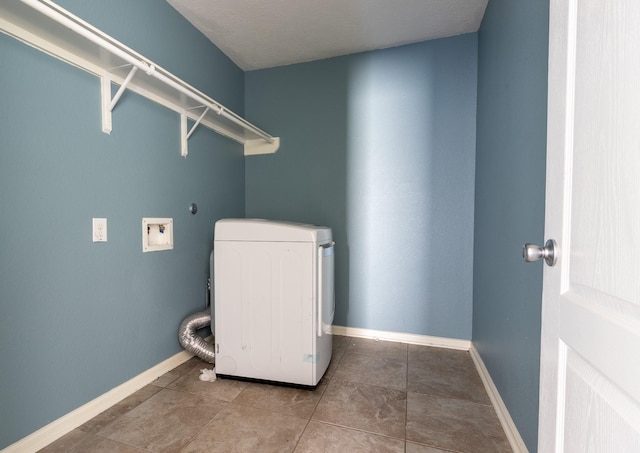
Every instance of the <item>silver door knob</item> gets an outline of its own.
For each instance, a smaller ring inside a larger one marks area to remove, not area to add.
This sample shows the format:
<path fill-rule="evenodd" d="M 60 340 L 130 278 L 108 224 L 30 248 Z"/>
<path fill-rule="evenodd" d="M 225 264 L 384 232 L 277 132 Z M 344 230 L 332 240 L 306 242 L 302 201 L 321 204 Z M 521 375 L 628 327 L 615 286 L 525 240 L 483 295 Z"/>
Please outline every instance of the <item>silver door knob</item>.
<path fill-rule="evenodd" d="M 550 239 L 545 243 L 545 247 L 541 247 L 534 244 L 527 243 L 523 245 L 522 252 L 523 257 L 526 262 L 534 262 L 544 258 L 547 265 L 553 266 L 557 263 L 558 255 L 557 245 L 556 240 Z"/>

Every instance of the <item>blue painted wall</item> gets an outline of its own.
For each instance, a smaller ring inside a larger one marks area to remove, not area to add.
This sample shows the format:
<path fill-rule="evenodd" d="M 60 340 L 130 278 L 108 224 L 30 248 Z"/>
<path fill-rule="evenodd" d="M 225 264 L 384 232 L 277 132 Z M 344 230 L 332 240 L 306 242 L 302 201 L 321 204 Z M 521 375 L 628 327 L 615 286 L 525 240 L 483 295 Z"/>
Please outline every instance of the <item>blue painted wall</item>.
<path fill-rule="evenodd" d="M 506 0 L 490 0 L 479 34 L 479 50 L 475 219 L 473 340 L 529 450 L 537 451 L 537 433 L 542 273 L 542 263 L 526 264 L 521 259 L 521 245 L 526 242 L 543 243 L 545 187 L 547 70 L 549 1 L 517 2 Z"/>
<path fill-rule="evenodd" d="M 209 253 L 212 246 L 212 226 L 218 218 L 244 216 L 244 162 L 242 146 L 200 127 L 190 141 L 190 155 L 186 160 L 179 156 L 179 115 L 131 93 L 125 94 L 114 111 L 112 135 L 101 133 L 100 79 L 0 34 L 0 88 L 0 402 L 0 450 L 182 350 L 176 336 L 182 318 L 204 308 Z M 150 0 L 95 2 L 60 0 L 59 3 L 241 114 L 244 106 L 244 74 L 165 2 Z M 141 220 L 143 216 L 174 217 L 175 250 L 143 254 L 141 248 Z M 108 217 L 108 243 L 91 243 L 91 217 Z M 198 202 L 199 213 L 194 217 L 186 210 L 190 202 Z"/>
<path fill-rule="evenodd" d="M 96 2 L 57 0 L 62 5 L 236 111 L 283 139 L 281 149 L 274 155 L 243 159 L 241 146 L 200 127 L 191 139 L 189 159 L 179 157 L 178 115 L 128 92 L 114 111 L 114 132 L 109 136 L 100 131 L 99 79 L 0 34 L 2 100 L 0 104 L 0 373 L 0 449 L 8 445 L 178 352 L 177 327 L 185 316 L 202 308 L 213 222 L 222 217 L 252 216 L 302 221 L 331 226 L 338 246 L 336 325 L 461 338 L 472 337 L 531 452 L 536 450 L 541 266 L 522 264 L 519 251 L 523 241 L 543 242 L 548 1 L 527 3 L 491 0 L 480 33 L 244 74 L 165 2 L 154 0 Z M 174 217 L 176 249 L 171 252 L 141 253 L 140 222 L 144 215 Z M 109 243 L 95 245 L 90 240 L 91 217 L 109 218 Z M 197 202 L 201 210 L 195 217 L 186 212 L 189 202 Z"/>
<path fill-rule="evenodd" d="M 471 339 L 474 164 L 476 115 L 477 34 L 470 34 L 461 36 L 354 55 L 245 73 L 245 109 L 247 117 L 283 139 L 277 154 L 253 157 L 246 162 L 246 216 L 298 221 L 331 226 L 337 246 L 336 265 L 336 325 L 466 339 Z"/>

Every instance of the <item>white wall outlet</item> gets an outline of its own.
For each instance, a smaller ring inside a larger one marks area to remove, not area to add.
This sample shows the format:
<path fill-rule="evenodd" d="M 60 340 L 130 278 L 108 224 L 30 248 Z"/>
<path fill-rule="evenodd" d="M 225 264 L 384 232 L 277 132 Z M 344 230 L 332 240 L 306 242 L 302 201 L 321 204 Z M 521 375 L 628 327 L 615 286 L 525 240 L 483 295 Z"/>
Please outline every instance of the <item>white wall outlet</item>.
<path fill-rule="evenodd" d="M 107 242 L 107 218 L 92 218 L 92 236 L 93 242 Z"/>

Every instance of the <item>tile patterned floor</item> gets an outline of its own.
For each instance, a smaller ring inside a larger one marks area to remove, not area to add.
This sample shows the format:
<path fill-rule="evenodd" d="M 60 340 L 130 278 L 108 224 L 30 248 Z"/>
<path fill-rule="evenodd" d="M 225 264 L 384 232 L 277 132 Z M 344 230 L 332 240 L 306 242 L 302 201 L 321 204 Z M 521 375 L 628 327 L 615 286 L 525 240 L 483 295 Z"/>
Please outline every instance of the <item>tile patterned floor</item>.
<path fill-rule="evenodd" d="M 199 369 L 210 366 L 194 357 L 47 447 L 42 452 L 348 452 L 396 452 L 419 453 L 458 452 L 511 452 L 508 442 L 469 354 L 461 351 L 334 336 L 334 354 L 329 369 L 318 387 L 312 391 L 222 379 L 212 383 L 199 381 Z"/>

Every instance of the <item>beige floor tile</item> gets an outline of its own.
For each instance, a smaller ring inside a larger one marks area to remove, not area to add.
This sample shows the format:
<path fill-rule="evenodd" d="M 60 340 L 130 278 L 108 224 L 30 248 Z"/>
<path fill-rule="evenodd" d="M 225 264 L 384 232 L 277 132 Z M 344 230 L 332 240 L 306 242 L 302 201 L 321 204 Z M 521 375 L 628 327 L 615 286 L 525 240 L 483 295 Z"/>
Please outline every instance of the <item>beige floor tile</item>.
<path fill-rule="evenodd" d="M 407 442 L 405 452 L 408 453 L 452 453 L 449 451 L 442 450 L 424 445 L 414 443 L 410 442 Z"/>
<path fill-rule="evenodd" d="M 353 353 L 347 351 L 341 361 L 333 375 L 332 379 L 358 383 L 365 383 L 398 390 L 406 390 L 407 378 L 407 366 L 406 359 L 396 358 L 381 355 Z"/>
<path fill-rule="evenodd" d="M 374 354 L 378 356 L 387 356 L 402 360 L 406 359 L 407 351 L 407 345 L 408 344 L 390 341 L 380 341 L 371 339 L 359 338 L 349 338 L 348 347 L 347 352 L 351 353 L 370 354 Z"/>
<path fill-rule="evenodd" d="M 200 370 L 206 366 L 196 366 L 182 376 L 178 378 L 168 385 L 167 389 L 204 395 L 228 402 L 234 400 L 248 384 L 243 381 L 231 379 L 224 379 L 220 378 L 213 382 L 199 380 Z M 207 368 L 211 368 L 210 364 Z"/>
<path fill-rule="evenodd" d="M 249 383 L 233 401 L 234 404 L 256 407 L 276 412 L 308 419 L 310 418 L 326 388 L 326 381 L 322 381 L 314 390 L 310 390 L 281 386 L 253 383 Z"/>
<path fill-rule="evenodd" d="M 326 371 L 325 372 L 322 379 L 327 380 L 332 378 L 340 362 L 342 356 L 341 355 L 339 359 L 334 355 L 331 360 Z"/>
<path fill-rule="evenodd" d="M 208 363 L 203 361 L 197 357 L 192 357 L 192 358 L 170 371 L 161 376 L 151 384 L 164 388 L 180 377 L 192 370 L 195 367 L 199 367 L 198 369 L 205 367 L 205 366 L 211 369 L 212 365 Z"/>
<path fill-rule="evenodd" d="M 108 425 L 116 419 L 128 412 L 160 391 L 162 391 L 160 387 L 153 385 L 147 385 L 131 395 L 82 425 L 80 429 L 86 432 L 96 433 Z"/>
<path fill-rule="evenodd" d="M 212 422 L 207 425 L 190 444 L 183 449 L 181 453 L 220 452 L 237 452 L 284 453 L 293 451 L 309 420 L 256 408 L 233 404 L 229 404 L 226 408 L 219 413 Z"/>
<path fill-rule="evenodd" d="M 333 360 L 316 390 L 306 390 L 220 378 L 214 383 L 199 381 L 200 369 L 213 366 L 194 357 L 42 450 L 46 453 L 59 452 L 163 452 L 167 451 L 202 452 L 291 452 L 297 447 L 296 452 L 403 452 L 409 453 L 482 452 L 511 452 L 507 440 L 468 352 L 338 336 L 333 336 Z"/>
<path fill-rule="evenodd" d="M 322 379 L 330 379 L 333 375 L 336 369 L 348 346 L 348 338 L 343 336 L 333 335 L 332 342 L 333 343 L 332 358 L 330 363 Z"/>
<path fill-rule="evenodd" d="M 407 415 L 406 440 L 447 450 L 478 453 L 486 452 L 490 453 L 511 452 L 509 444 L 493 407 L 472 402 L 417 393 L 407 393 Z"/>
<path fill-rule="evenodd" d="M 327 387 L 313 415 L 312 420 L 325 422 L 401 439 L 404 439 L 405 431 L 406 396 L 405 392 L 387 388 L 358 383 L 343 382 L 332 380 Z"/>
<path fill-rule="evenodd" d="M 225 402 L 203 395 L 164 389 L 127 413 L 117 419 L 97 434 L 113 440 L 158 452 L 175 452 L 190 442 L 195 435 L 220 411 L 226 406 Z"/>
<path fill-rule="evenodd" d="M 404 448 L 405 442 L 401 440 L 332 425 L 311 421 L 305 430 L 295 450 L 296 453 L 341 453 L 345 452 L 356 453 L 404 453 Z"/>
<path fill-rule="evenodd" d="M 333 356 L 341 356 L 349 345 L 351 339 L 349 337 L 338 335 L 332 335 Z"/>
<path fill-rule="evenodd" d="M 39 451 L 39 453 L 52 453 L 65 452 L 79 443 L 89 435 L 87 433 L 79 429 L 75 429 L 55 441 Z"/>
<path fill-rule="evenodd" d="M 40 453 L 134 453 L 140 453 L 145 451 L 145 450 L 127 445 L 86 432 L 78 430 L 74 430 L 66 436 L 56 442 L 41 450 Z"/>
<path fill-rule="evenodd" d="M 409 352 L 407 390 L 411 392 L 431 394 L 435 395 L 467 400 L 487 404 L 491 404 L 481 379 L 468 352 L 410 345 Z"/>
<path fill-rule="evenodd" d="M 427 346 L 413 345 L 408 345 L 408 358 L 410 362 L 425 362 L 457 368 L 475 368 L 469 352 L 467 351 Z"/>

